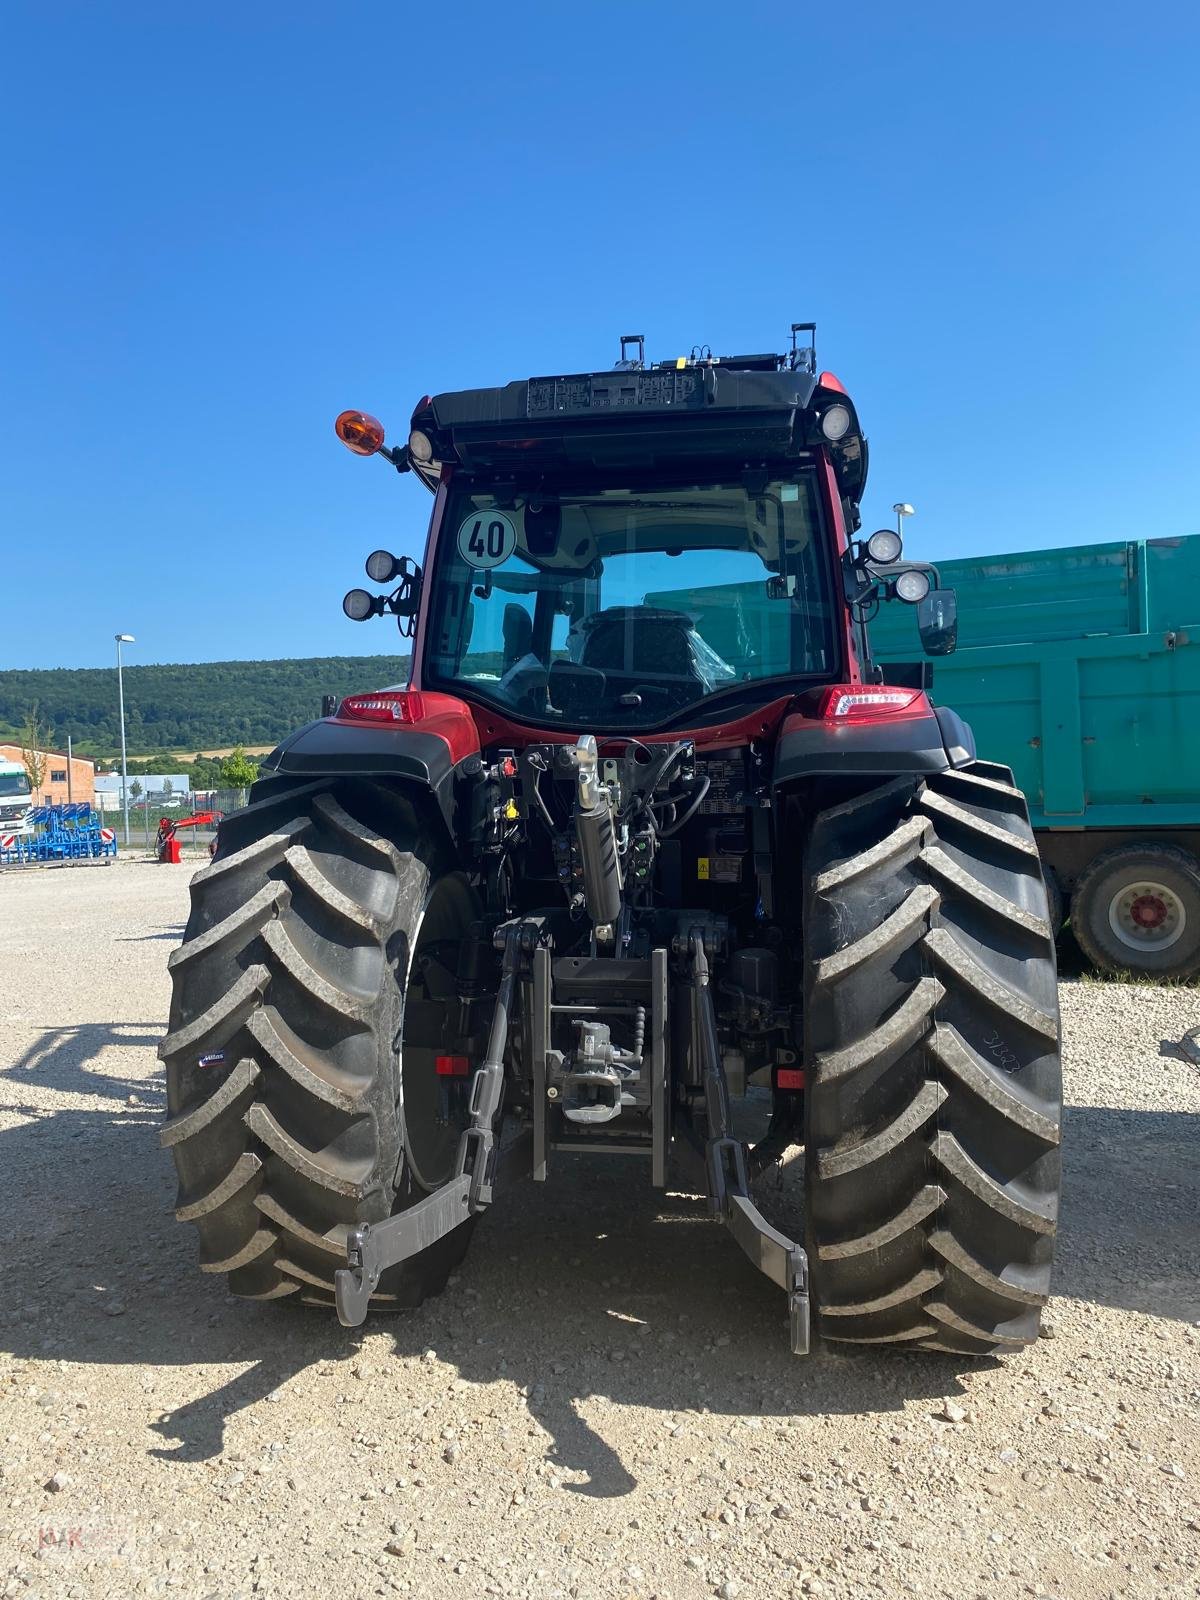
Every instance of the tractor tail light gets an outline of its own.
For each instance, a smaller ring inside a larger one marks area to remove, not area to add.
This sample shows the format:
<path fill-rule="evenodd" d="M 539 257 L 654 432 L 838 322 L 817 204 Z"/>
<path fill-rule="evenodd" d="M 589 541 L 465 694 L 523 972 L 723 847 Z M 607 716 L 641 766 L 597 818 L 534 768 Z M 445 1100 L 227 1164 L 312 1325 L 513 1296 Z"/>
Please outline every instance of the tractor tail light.
<path fill-rule="evenodd" d="M 780 1090 L 793 1091 L 803 1090 L 805 1086 L 805 1072 L 803 1068 L 777 1068 L 775 1076 L 775 1087 Z"/>
<path fill-rule="evenodd" d="M 412 724 L 421 721 L 425 714 L 422 696 L 417 691 L 382 691 L 375 693 L 350 696 L 340 701 L 337 716 L 341 720 L 391 724 L 400 723 Z"/>
<path fill-rule="evenodd" d="M 903 717 L 929 716 L 932 712 L 925 691 L 882 685 L 858 685 L 842 684 L 825 689 L 819 713 L 822 719 L 828 721 L 859 724 Z"/>
<path fill-rule="evenodd" d="M 469 1061 L 466 1055 L 437 1055 L 435 1059 L 435 1075 L 446 1077 L 466 1077 L 469 1069 Z"/>

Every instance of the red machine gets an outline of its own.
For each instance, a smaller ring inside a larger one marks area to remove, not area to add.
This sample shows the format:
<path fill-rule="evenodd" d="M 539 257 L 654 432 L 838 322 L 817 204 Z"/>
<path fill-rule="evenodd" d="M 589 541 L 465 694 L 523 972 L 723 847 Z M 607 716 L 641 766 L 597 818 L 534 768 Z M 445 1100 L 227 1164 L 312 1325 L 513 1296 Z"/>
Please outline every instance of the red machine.
<path fill-rule="evenodd" d="M 161 863 L 180 864 L 182 857 L 182 847 L 177 835 L 182 829 L 212 826 L 221 820 L 222 812 L 208 811 L 177 819 L 165 817 L 160 819 L 155 847 L 157 860 Z M 215 848 L 215 839 L 209 846 L 210 856 Z"/>
<path fill-rule="evenodd" d="M 221 822 L 220 862 L 196 877 L 165 1039 L 169 1119 L 160 1134 L 179 1171 L 178 1216 L 199 1226 L 203 1269 L 227 1273 L 231 1294 L 332 1305 L 348 1328 L 362 1324 L 373 1297 L 406 1308 L 447 1287 L 480 1215 L 522 1160 L 534 1182 L 573 1181 L 579 1265 L 598 1220 L 585 1164 L 609 1158 L 650 1190 L 707 1195 L 710 1214 L 785 1295 L 791 1350 L 807 1352 L 813 1331 L 843 1346 L 986 1355 L 1034 1342 L 1049 1283 L 1058 1205 L 1061 1086 L 1054 935 L 1026 802 L 1007 768 L 978 759 L 967 723 L 929 698 L 929 662 L 874 663 L 868 624 L 881 603 L 913 604 L 923 651 L 940 658 L 955 647 L 955 601 L 931 565 L 906 560 L 895 528 L 858 536 L 868 450 L 853 401 L 794 324 L 790 351 L 714 358 L 707 349 L 647 365 L 641 336 L 624 336 L 616 370 L 553 374 L 422 398 L 399 446 L 364 412 L 342 412 L 335 429 L 351 450 L 415 475 L 436 495 L 424 562 L 374 550 L 366 575 L 389 592 L 349 591 L 346 617 L 393 616 L 413 641 L 408 683 L 347 696 L 264 758 L 250 803 Z M 803 1147 L 804 1200 L 786 1234 L 760 1208 L 752 1185 Z M 733 1358 L 755 1370 L 757 1337 Z"/>

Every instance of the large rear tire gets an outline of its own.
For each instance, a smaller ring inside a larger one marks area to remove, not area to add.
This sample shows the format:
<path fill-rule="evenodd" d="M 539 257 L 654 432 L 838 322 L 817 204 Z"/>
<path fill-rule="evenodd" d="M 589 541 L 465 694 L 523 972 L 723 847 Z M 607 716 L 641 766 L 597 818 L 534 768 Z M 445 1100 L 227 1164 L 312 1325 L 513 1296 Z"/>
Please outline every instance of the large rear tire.
<path fill-rule="evenodd" d="M 827 1340 L 982 1354 L 1016 1347 L 1035 1339 L 1049 1284 L 1058 1205 L 1061 1078 L 1055 955 L 1040 865 L 1023 797 L 1006 768 L 978 762 L 966 770 L 888 782 L 818 815 L 811 832 L 806 875 L 806 1163 L 809 1245 L 820 1331 Z"/>
<path fill-rule="evenodd" d="M 456 970 L 457 946 L 478 910 L 463 876 L 448 870 L 437 841 L 414 807 L 394 791 L 371 782 L 322 782 L 267 792 L 221 824 L 216 858 L 192 880 L 192 908 L 182 945 L 171 957 L 173 993 L 168 1033 L 159 1051 L 167 1065 L 168 1120 L 161 1137 L 172 1153 L 179 1178 L 178 1217 L 199 1227 L 201 1270 L 227 1274 L 231 1291 L 257 1300 L 290 1296 L 331 1305 L 334 1271 L 345 1262 L 347 1233 L 359 1223 L 381 1221 L 449 1178 L 459 1130 L 454 1116 L 440 1121 L 433 1055 L 442 1044 L 446 1015 L 436 998 L 436 975 Z M 377 1297 L 410 1306 L 442 1288 L 470 1239 L 470 1223 L 384 1277 Z"/>

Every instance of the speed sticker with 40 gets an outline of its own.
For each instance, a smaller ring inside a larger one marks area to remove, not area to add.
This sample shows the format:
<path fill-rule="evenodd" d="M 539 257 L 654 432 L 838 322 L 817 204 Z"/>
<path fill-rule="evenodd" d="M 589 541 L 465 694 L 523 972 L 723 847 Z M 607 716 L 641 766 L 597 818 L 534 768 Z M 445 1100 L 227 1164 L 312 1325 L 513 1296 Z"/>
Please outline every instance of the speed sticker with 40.
<path fill-rule="evenodd" d="M 475 568 L 492 568 L 501 564 L 511 556 L 516 547 L 517 535 L 514 523 L 506 514 L 497 510 L 487 510 L 473 513 L 465 519 L 459 528 L 457 538 L 458 551 L 467 564 Z"/>

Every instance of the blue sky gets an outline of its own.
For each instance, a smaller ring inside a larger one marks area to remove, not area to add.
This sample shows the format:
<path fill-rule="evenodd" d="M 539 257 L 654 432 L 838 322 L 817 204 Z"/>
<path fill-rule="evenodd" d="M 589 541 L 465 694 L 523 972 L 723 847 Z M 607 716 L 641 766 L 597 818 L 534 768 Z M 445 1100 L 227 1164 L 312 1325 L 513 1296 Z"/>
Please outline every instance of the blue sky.
<path fill-rule="evenodd" d="M 908 551 L 926 557 L 1197 531 L 1197 24 L 1194 7 L 884 5 L 628 0 L 418 6 L 148 6 L 110 1 L 8 12 L 0 97 L 0 667 L 104 664 L 118 628 L 137 634 L 131 662 L 386 652 L 399 648 L 389 622 L 347 623 L 339 602 L 374 546 L 419 554 L 430 506 L 421 487 L 339 447 L 331 419 L 348 405 L 375 411 L 400 438 L 422 393 L 611 363 L 620 333 L 643 330 L 655 359 L 707 342 L 716 350 L 782 348 L 791 320 L 816 319 L 819 359 L 851 388 L 872 444 L 865 524 L 889 523 L 894 499 L 914 502 Z"/>

